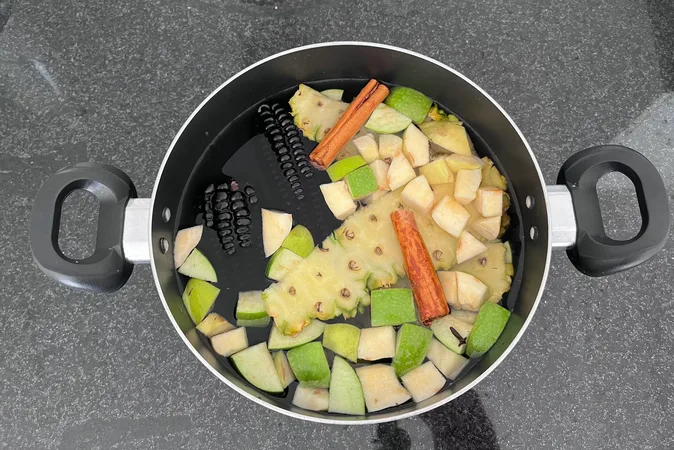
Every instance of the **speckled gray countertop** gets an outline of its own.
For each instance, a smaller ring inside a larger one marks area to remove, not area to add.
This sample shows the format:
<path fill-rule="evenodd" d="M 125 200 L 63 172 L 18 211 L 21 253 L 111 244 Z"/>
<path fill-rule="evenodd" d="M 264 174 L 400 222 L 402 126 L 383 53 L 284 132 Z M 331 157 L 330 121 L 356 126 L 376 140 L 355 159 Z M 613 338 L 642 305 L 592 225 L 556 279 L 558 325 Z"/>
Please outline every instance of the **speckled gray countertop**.
<path fill-rule="evenodd" d="M 527 333 L 505 362 L 477 388 L 448 405 L 423 416 L 388 425 L 356 427 L 319 426 L 270 413 L 220 384 L 189 352 L 171 326 L 156 295 L 149 267 L 138 267 L 127 285 L 112 296 L 76 292 L 53 282 L 34 267 L 28 246 L 27 223 L 35 192 L 50 174 L 68 164 L 89 160 L 117 165 L 133 178 L 141 196 L 149 196 L 156 171 L 176 130 L 207 94 L 234 73 L 261 58 L 290 47 L 327 40 L 377 41 L 417 50 L 456 68 L 483 86 L 510 112 L 529 140 L 547 179 L 552 183 L 562 162 L 573 152 L 598 143 L 619 142 L 643 151 L 660 168 L 670 191 L 674 180 L 674 5 L 668 0 L 473 1 L 360 3 L 355 1 L 191 0 L 62 1 L 0 0 L 0 371 L 0 448 L 120 449 L 305 448 L 453 449 L 457 448 L 674 448 L 674 251 L 671 245 L 648 263 L 627 273 L 593 280 L 575 271 L 563 252 L 554 254 L 547 291 Z M 607 177 L 600 184 L 610 214 L 609 231 L 626 237 L 637 229 L 629 186 L 620 177 Z M 84 213 L 65 230 L 72 253 L 82 251 L 91 222 Z"/>

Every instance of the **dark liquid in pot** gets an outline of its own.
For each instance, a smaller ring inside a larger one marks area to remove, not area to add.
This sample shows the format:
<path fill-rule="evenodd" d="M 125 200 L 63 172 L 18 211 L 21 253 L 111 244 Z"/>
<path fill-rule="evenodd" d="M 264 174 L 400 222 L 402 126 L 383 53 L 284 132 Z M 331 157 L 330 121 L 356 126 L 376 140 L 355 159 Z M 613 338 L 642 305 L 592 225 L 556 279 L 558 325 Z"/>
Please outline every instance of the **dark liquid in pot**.
<path fill-rule="evenodd" d="M 191 175 L 189 184 L 183 192 L 176 230 L 203 222 L 199 206 L 204 191 L 210 184 L 232 176 L 242 188 L 248 185 L 254 187 L 257 202 L 248 206 L 252 223 L 250 227 L 251 240 L 248 248 L 237 248 L 234 254 L 228 255 L 221 247 L 216 231 L 205 228 L 199 248 L 213 264 L 219 280 L 216 284 L 221 290 L 213 310 L 235 324 L 235 310 L 239 292 L 264 289 L 274 282 L 266 278 L 265 271 L 268 259 L 264 257 L 260 208 L 280 210 L 292 214 L 294 223 L 306 226 L 312 232 L 316 245 L 341 224 L 326 206 L 318 185 L 331 182 L 327 173 L 315 170 L 311 178 L 299 177 L 305 198 L 298 198 L 279 165 L 278 159 L 259 124 L 257 113 L 260 103 L 252 106 L 225 127 L 205 150 L 195 148 L 194 151 L 204 151 L 203 157 Z M 521 280 L 520 260 L 523 256 L 523 251 L 518 204 L 515 193 L 509 183 L 511 225 L 502 240 L 511 242 L 515 272 L 511 289 L 502 303 L 512 311 Z M 357 95 L 367 80 L 329 80 L 310 84 L 316 90 L 344 88 L 344 99 L 348 101 Z M 507 177 L 498 160 L 483 140 L 474 132 L 469 123 L 464 123 L 479 156 L 489 156 L 501 172 Z M 247 328 L 249 346 L 268 340 L 271 324 L 263 328 Z M 348 322 L 362 328 L 370 327 L 369 306 L 365 312 L 345 321 L 341 316 L 326 323 Z M 288 109 L 287 102 L 296 90 L 295 86 L 263 101 L 267 104 L 279 103 Z M 293 382 L 282 396 L 276 396 L 279 403 L 290 406 L 297 383 Z M 216 356 L 226 369 L 237 373 L 227 358 Z M 307 155 L 317 144 L 302 138 Z M 177 274 L 182 292 L 188 277 Z M 330 366 L 334 355 L 330 350 L 324 349 Z M 462 373 L 467 373 L 479 360 L 472 360 Z M 448 379 L 444 389 L 450 389 L 453 383 Z M 210 341 L 201 335 L 205 344 L 210 348 Z M 452 110 L 445 105 L 439 105 L 448 112 Z M 383 411 L 392 412 L 403 405 Z M 403 279 L 400 284 L 407 285 L 407 279 Z M 260 391 L 264 396 L 272 394 Z"/>

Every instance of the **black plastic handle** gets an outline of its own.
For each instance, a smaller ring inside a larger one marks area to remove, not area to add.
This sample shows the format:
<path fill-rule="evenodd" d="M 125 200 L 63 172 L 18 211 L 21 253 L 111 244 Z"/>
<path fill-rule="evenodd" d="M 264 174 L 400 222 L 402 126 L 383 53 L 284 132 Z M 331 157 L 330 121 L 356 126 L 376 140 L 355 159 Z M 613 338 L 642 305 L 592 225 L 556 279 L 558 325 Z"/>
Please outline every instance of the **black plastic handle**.
<path fill-rule="evenodd" d="M 35 260 L 40 269 L 49 276 L 61 283 L 76 288 L 97 292 L 112 292 L 122 287 L 131 275 L 133 265 L 125 260 L 122 249 L 122 234 L 125 208 L 128 200 L 137 196 L 135 187 L 129 177 L 120 170 L 112 166 L 90 163 L 80 163 L 59 170 L 45 182 L 38 193 L 33 206 L 30 223 L 30 245 Z M 59 247 L 58 242 L 62 204 L 67 196 L 77 189 L 85 190 L 95 195 L 99 202 L 99 214 L 95 252 L 90 256 L 81 260 L 75 260 L 65 256 Z"/>
<path fill-rule="evenodd" d="M 605 145 L 584 150 L 571 156 L 563 165 L 558 176 L 558 183 L 566 185 L 570 191 L 574 206 L 578 230 L 576 244 L 567 251 L 569 257 L 578 270 L 589 276 L 604 276 L 629 269 L 647 261 L 663 248 L 668 236 L 671 222 L 667 192 L 661 176 L 651 162 L 641 154 L 627 147 L 615 145 Z M 624 241 L 619 241 L 609 238 L 605 233 L 596 186 L 599 179 L 609 172 L 619 172 L 627 176 L 634 184 L 642 220 L 642 228 L 634 238 Z"/>

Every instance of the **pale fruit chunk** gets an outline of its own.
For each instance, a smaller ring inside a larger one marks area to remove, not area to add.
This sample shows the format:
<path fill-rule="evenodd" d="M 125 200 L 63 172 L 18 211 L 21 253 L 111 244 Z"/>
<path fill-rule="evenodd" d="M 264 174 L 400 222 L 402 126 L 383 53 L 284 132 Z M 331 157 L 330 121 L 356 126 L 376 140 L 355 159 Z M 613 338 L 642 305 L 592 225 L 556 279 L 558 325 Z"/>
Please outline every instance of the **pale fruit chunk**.
<path fill-rule="evenodd" d="M 475 198 L 481 181 L 482 171 L 478 169 L 472 170 L 458 170 L 456 177 L 454 195 L 456 201 L 461 204 L 465 205 L 472 202 Z"/>
<path fill-rule="evenodd" d="M 179 230 L 176 236 L 174 246 L 174 264 L 176 268 L 180 268 L 190 254 L 196 247 L 200 241 L 203 233 L 203 224 Z"/>
<path fill-rule="evenodd" d="M 220 289 L 205 281 L 193 278 L 187 282 L 182 298 L 184 305 L 190 317 L 195 324 L 199 324 L 210 311 L 220 291 Z"/>
<path fill-rule="evenodd" d="M 336 324 L 329 324 L 325 327 L 322 344 L 326 348 L 333 351 L 333 352 L 346 358 L 353 362 L 357 362 L 360 333 L 361 332 L 359 328 L 349 324 L 338 323 Z"/>
<path fill-rule="evenodd" d="M 301 408 L 313 411 L 327 411 L 329 407 L 329 393 L 328 389 L 322 388 L 315 388 L 300 384 L 297 387 L 292 402 L 292 404 Z"/>
<path fill-rule="evenodd" d="M 275 253 L 281 246 L 283 242 L 290 232 L 292 228 L 292 214 L 269 210 L 263 208 L 261 211 L 263 234 L 263 241 L 265 257 L 268 257 Z"/>
<path fill-rule="evenodd" d="M 437 146 L 439 150 L 448 153 L 448 152 L 457 153 L 465 155 L 472 155 L 472 149 L 470 140 L 464 127 L 460 125 L 449 122 L 426 122 L 419 125 L 420 130 Z"/>
<path fill-rule="evenodd" d="M 402 383 L 412 396 L 414 402 L 418 403 L 431 397 L 441 390 L 447 381 L 441 372 L 429 361 L 412 370 L 401 377 Z"/>
<path fill-rule="evenodd" d="M 414 125 L 410 124 L 403 134 L 403 146 L 402 151 L 409 161 L 412 167 L 419 167 L 428 164 L 430 160 L 430 151 L 428 138 Z"/>
<path fill-rule="evenodd" d="M 468 231 L 464 231 L 459 238 L 457 245 L 456 255 L 457 265 L 468 260 L 487 250 L 487 247 L 477 239 Z"/>
<path fill-rule="evenodd" d="M 455 380 L 469 361 L 469 359 L 455 353 L 447 348 L 441 343 L 437 339 L 433 339 L 429 346 L 427 357 L 444 376 L 451 380 Z"/>
<path fill-rule="evenodd" d="M 271 355 L 266 346 L 266 343 L 262 343 L 247 348 L 233 355 L 231 359 L 237 369 L 246 380 L 256 387 L 264 391 L 275 393 L 282 393 L 284 389 L 280 381 Z"/>
<path fill-rule="evenodd" d="M 320 188 L 327 205 L 335 217 L 339 220 L 343 220 L 356 211 L 357 206 L 350 194 L 347 184 L 343 181 L 339 181 L 337 182 L 320 185 Z"/>
<path fill-rule="evenodd" d="M 228 357 L 248 347 L 248 342 L 246 329 L 242 327 L 220 334 L 216 335 L 211 338 L 211 345 L 216 353 L 222 356 Z"/>
<path fill-rule="evenodd" d="M 473 325 L 462 321 L 449 314 L 433 321 L 430 328 L 437 339 L 449 349 L 458 354 L 462 354 L 465 352 L 467 339 L 472 329 Z"/>
<path fill-rule="evenodd" d="M 472 155 L 467 155 L 453 154 L 446 157 L 445 161 L 450 170 L 454 173 L 456 173 L 460 170 L 469 170 L 480 169 L 486 164 L 482 160 Z"/>
<path fill-rule="evenodd" d="M 373 173 L 377 182 L 379 192 L 380 191 L 389 191 L 389 185 L 387 177 L 389 169 L 389 164 L 381 160 L 377 160 L 372 162 L 369 166 Z"/>
<path fill-rule="evenodd" d="M 454 181 L 454 176 L 445 161 L 445 158 L 439 158 L 426 165 L 419 167 L 419 173 L 425 177 L 430 185 L 436 185 L 449 183 Z"/>
<path fill-rule="evenodd" d="M 291 231 L 282 244 L 282 248 L 285 248 L 302 257 L 305 258 L 314 250 L 314 241 L 310 231 L 305 227 L 301 225 L 296 225 Z"/>
<path fill-rule="evenodd" d="M 469 357 L 480 356 L 489 350 L 495 344 L 506 325 L 510 316 L 510 311 L 494 303 L 485 303 L 480 310 L 467 343 L 466 352 Z"/>
<path fill-rule="evenodd" d="M 391 190 L 395 190 L 403 186 L 416 177 L 416 173 L 403 153 L 399 153 L 392 158 L 387 176 L 389 187 Z"/>
<path fill-rule="evenodd" d="M 401 194 L 401 198 L 404 205 L 424 215 L 429 215 L 434 205 L 435 197 L 433 192 L 425 176 L 420 175 L 408 183 L 402 191 Z"/>
<path fill-rule="evenodd" d="M 471 228 L 486 239 L 491 240 L 497 239 L 500 232 L 501 226 L 501 216 L 493 216 L 495 217 L 484 218 L 480 218 L 476 220 L 471 223 Z"/>
<path fill-rule="evenodd" d="M 472 311 L 478 311 L 489 295 L 487 286 L 474 276 L 462 272 L 452 271 L 447 272 L 438 272 L 438 276 L 444 291 L 448 304 L 453 308 Z M 454 317 L 458 318 L 455 314 Z"/>
<path fill-rule="evenodd" d="M 216 282 L 218 281 L 217 275 L 209 260 L 199 250 L 195 248 L 190 254 L 178 270 L 178 272 L 189 277 L 200 279 L 205 281 Z"/>
<path fill-rule="evenodd" d="M 227 332 L 234 329 L 234 325 L 229 322 L 223 317 L 216 313 L 210 313 L 206 318 L 197 325 L 196 329 L 209 338 L 215 335 Z"/>
<path fill-rule="evenodd" d="M 380 364 L 374 364 L 357 368 L 356 372 L 360 380 L 363 391 L 365 401 L 368 412 L 374 412 L 404 403 L 411 398 L 409 392 L 400 384 L 396 375 L 395 370 L 392 366 Z"/>
<path fill-rule="evenodd" d="M 295 336 L 290 336 L 282 334 L 277 327 L 272 327 L 268 341 L 270 350 L 290 349 L 312 341 L 320 336 L 324 331 L 325 327 L 325 323 L 317 320 L 313 320 L 299 333 Z"/>
<path fill-rule="evenodd" d="M 401 326 L 397 333 L 396 346 L 396 353 L 392 363 L 397 375 L 401 376 L 418 366 L 423 362 L 430 342 L 433 336 L 433 332 L 427 328 L 407 323 Z"/>
<path fill-rule="evenodd" d="M 396 334 L 393 326 L 378 327 L 361 329 L 360 339 L 358 347 L 358 359 L 369 361 L 375 361 L 380 359 L 391 358 L 395 357 L 395 346 Z"/>
<path fill-rule="evenodd" d="M 403 140 L 399 136 L 391 134 L 384 134 L 379 136 L 379 152 L 380 158 L 386 162 L 390 163 L 394 157 L 398 154 L 402 152 Z"/>
<path fill-rule="evenodd" d="M 240 292 L 238 298 L 236 309 L 236 318 L 243 320 L 253 320 L 267 317 L 267 315 L 263 301 L 261 296 L 262 292 L 260 291 L 249 291 L 247 292 Z"/>
<path fill-rule="evenodd" d="M 456 318 L 460 320 L 469 324 L 472 324 L 476 321 L 477 313 L 473 311 L 469 311 L 457 309 L 452 309 L 450 314 Z"/>
<path fill-rule="evenodd" d="M 352 367 L 344 360 L 336 355 L 333 362 L 330 387 L 329 390 L 329 406 L 328 411 L 334 413 L 357 415 L 365 415 L 365 406 L 363 393 L 358 376 Z"/>
<path fill-rule="evenodd" d="M 478 188 L 474 202 L 474 205 L 477 211 L 484 217 L 489 217 L 500 216 L 503 211 L 503 190 L 496 188 Z"/>
<path fill-rule="evenodd" d="M 439 201 L 433 209 L 431 215 L 435 223 L 442 229 L 454 237 L 459 238 L 470 218 L 470 214 L 463 206 L 453 199 L 448 196 L 445 196 Z"/>
<path fill-rule="evenodd" d="M 357 149 L 360 154 L 367 163 L 371 163 L 379 158 L 378 144 L 372 134 L 367 134 L 367 135 L 359 137 L 353 140 L 353 143 Z"/>
<path fill-rule="evenodd" d="M 285 388 L 293 382 L 295 378 L 286 356 L 283 351 L 278 351 L 273 354 L 273 358 L 274 364 L 282 386 Z"/>
<path fill-rule="evenodd" d="M 328 388 L 330 384 L 330 369 L 322 346 L 320 342 L 312 342 L 292 349 L 287 352 L 288 361 L 297 380 L 309 387 Z"/>
<path fill-rule="evenodd" d="M 320 93 L 329 98 L 333 100 L 342 100 L 343 95 L 344 91 L 343 89 L 328 89 L 320 92 Z"/>

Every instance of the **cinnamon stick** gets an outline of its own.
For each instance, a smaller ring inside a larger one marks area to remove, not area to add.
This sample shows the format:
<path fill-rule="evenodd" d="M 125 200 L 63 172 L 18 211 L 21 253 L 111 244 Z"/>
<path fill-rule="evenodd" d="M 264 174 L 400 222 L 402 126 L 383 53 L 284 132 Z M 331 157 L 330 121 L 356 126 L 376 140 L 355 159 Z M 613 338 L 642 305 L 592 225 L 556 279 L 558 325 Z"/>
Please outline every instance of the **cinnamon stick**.
<path fill-rule="evenodd" d="M 349 106 L 335 125 L 318 145 L 310 154 L 310 159 L 316 167 L 325 170 L 333 161 L 341 149 L 360 129 L 367 121 L 372 113 L 381 102 L 385 99 L 389 92 L 388 88 L 374 79 L 371 79 Z"/>
<path fill-rule="evenodd" d="M 391 214 L 392 223 L 403 255 L 405 270 L 410 281 L 417 307 L 419 311 L 420 319 L 423 324 L 428 325 L 435 319 L 449 314 L 449 308 L 442 287 L 427 249 L 417 226 L 413 212 L 408 210 L 397 210 Z"/>

